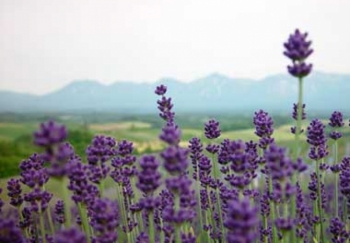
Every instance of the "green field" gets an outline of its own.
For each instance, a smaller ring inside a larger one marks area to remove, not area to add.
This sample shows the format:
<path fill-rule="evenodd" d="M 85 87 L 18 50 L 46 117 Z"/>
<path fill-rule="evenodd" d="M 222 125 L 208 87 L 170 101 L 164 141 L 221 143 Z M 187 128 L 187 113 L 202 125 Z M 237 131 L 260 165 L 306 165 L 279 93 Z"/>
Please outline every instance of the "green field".
<path fill-rule="evenodd" d="M 69 133 L 68 139 L 75 149 L 76 153 L 85 160 L 85 150 L 95 134 L 102 134 L 112 136 L 118 141 L 125 139 L 134 142 L 136 155 L 161 151 L 165 146 L 158 138 L 162 125 L 145 119 L 145 121 L 137 120 L 127 120 L 111 122 L 112 121 L 93 123 L 80 122 L 69 120 L 59 121 L 67 126 Z M 5 188 L 8 177 L 18 175 L 18 166 L 21 161 L 36 152 L 40 152 L 40 150 L 32 144 L 32 134 L 39 126 L 40 122 L 36 121 L 24 121 L 8 122 L 0 121 L 0 179 L 0 187 Z M 222 135 L 216 142 L 221 142 L 225 137 L 233 140 L 240 139 L 246 141 L 252 140 L 256 142 L 257 138 L 254 133 L 254 128 L 250 118 L 240 119 L 240 126 L 232 127 L 228 126 L 230 120 L 221 118 L 223 124 L 226 124 L 226 129 L 223 129 Z M 195 122 L 190 122 L 182 124 L 182 146 L 187 146 L 189 139 L 195 136 L 200 137 L 204 143 L 209 143 L 204 137 L 202 129 L 205 119 L 202 117 Z M 290 132 L 290 128 L 291 124 L 280 122 L 275 128 L 273 137 L 278 144 L 291 149 L 294 145 L 294 137 Z M 340 155 L 345 154 L 345 148 L 349 146 L 349 131 L 345 130 L 345 138 L 341 140 L 340 149 Z M 308 150 L 308 146 L 303 136 L 302 149 L 304 155 Z M 50 182 L 48 186 L 54 188 L 56 182 Z M 304 122 L 305 128 L 309 122 Z M 332 145 L 330 141 L 329 146 Z M 2 196 L 4 199 L 4 192 Z"/>

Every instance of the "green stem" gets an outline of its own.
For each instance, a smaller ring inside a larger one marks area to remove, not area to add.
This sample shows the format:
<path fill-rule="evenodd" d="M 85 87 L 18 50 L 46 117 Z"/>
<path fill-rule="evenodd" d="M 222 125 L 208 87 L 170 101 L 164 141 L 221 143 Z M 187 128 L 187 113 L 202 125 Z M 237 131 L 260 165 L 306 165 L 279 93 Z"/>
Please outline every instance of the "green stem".
<path fill-rule="evenodd" d="M 181 225 L 177 224 L 175 226 L 175 243 L 181 243 Z M 180 208 L 180 199 L 179 195 L 175 194 L 174 203 L 175 203 L 174 207 L 175 211 L 176 214 Z"/>
<path fill-rule="evenodd" d="M 64 204 L 64 209 L 65 221 L 64 223 L 66 228 L 69 228 L 70 226 L 71 221 L 70 218 L 70 205 L 69 194 L 67 186 L 68 182 L 66 178 L 65 178 L 61 180 L 62 192 Z"/>
<path fill-rule="evenodd" d="M 338 199 L 339 201 L 338 190 L 339 190 L 338 187 L 338 173 L 334 173 L 335 175 L 335 213 L 336 217 L 339 217 L 339 204 Z M 338 143 L 336 139 L 334 147 L 335 153 L 335 158 L 333 166 L 334 164 L 335 166 L 338 162 Z"/>
<path fill-rule="evenodd" d="M 44 221 L 44 214 L 40 205 L 39 206 L 40 213 L 39 217 L 40 229 L 42 240 L 43 243 L 44 243 L 48 242 L 46 240 L 46 235 Z"/>
<path fill-rule="evenodd" d="M 302 127 L 301 129 L 302 123 L 301 125 L 302 120 L 303 106 L 303 79 L 299 77 L 298 88 L 298 93 L 297 114 L 296 130 L 295 137 L 295 160 L 300 156 L 300 152 L 301 150 L 300 145 L 300 141 L 299 143 Z M 294 218 L 296 217 L 296 198 L 294 194 L 291 198 L 291 217 Z M 291 242 L 295 242 L 296 240 L 296 234 L 295 230 L 292 230 L 291 237 Z M 292 175 L 292 185 L 295 185 L 297 180 L 296 175 Z"/>
<path fill-rule="evenodd" d="M 318 204 L 318 210 L 319 216 L 318 214 L 320 221 L 320 227 L 319 242 L 321 243 L 325 243 L 323 233 L 324 235 L 323 220 L 322 205 L 322 201 L 321 184 L 321 176 L 320 172 L 319 165 L 316 160 L 316 165 L 317 183 L 317 192 L 318 196 L 317 200 Z"/>
<path fill-rule="evenodd" d="M 128 231 L 128 226 L 126 213 L 124 204 L 122 196 L 122 186 L 118 184 L 117 185 L 116 189 L 117 193 L 117 198 L 120 210 L 119 210 L 121 214 L 121 218 L 122 226 L 124 225 Z M 128 232 L 126 232 L 125 234 L 127 237 L 127 242 L 129 243 L 130 241 L 129 237 L 130 237 Z"/>
<path fill-rule="evenodd" d="M 217 200 L 216 201 L 219 218 L 220 231 L 224 234 L 222 235 L 226 235 L 225 229 L 223 225 L 222 209 L 221 205 L 221 201 L 219 193 L 219 189 L 218 186 L 216 186 L 215 191 Z M 216 182 L 219 180 L 218 171 L 219 173 L 216 161 L 215 161 L 213 157 L 212 162 L 213 164 L 214 178 Z"/>
<path fill-rule="evenodd" d="M 152 210 L 149 214 L 149 218 L 148 216 L 149 222 L 149 238 L 150 242 L 155 242 L 155 238 L 154 223 L 153 211 Z"/>
<path fill-rule="evenodd" d="M 104 189 L 105 181 L 106 180 L 102 179 L 99 184 L 99 190 L 101 199 L 102 198 L 104 193 Z"/>
<path fill-rule="evenodd" d="M 275 211 L 275 204 L 273 200 L 271 200 L 270 203 L 270 215 L 271 219 L 272 235 L 272 242 L 275 243 L 279 242 L 278 236 L 277 229 L 275 225 L 276 216 Z M 269 192 L 270 196 L 273 190 L 272 180 L 273 179 L 269 178 Z"/>
<path fill-rule="evenodd" d="M 47 213 L 50 229 L 52 234 L 56 233 L 55 232 L 54 226 L 53 222 L 50 208 L 47 208 Z"/>
<path fill-rule="evenodd" d="M 197 169 L 197 173 L 196 177 L 197 177 L 196 183 L 197 199 L 199 207 L 198 210 L 199 221 L 200 225 L 199 230 L 201 232 L 203 228 L 202 211 L 201 201 L 200 196 L 200 186 L 199 173 L 199 169 Z"/>
<path fill-rule="evenodd" d="M 91 243 L 91 234 L 88 220 L 87 213 L 85 207 L 80 204 L 82 203 L 78 203 L 78 208 L 79 212 L 83 227 L 88 243 Z"/>

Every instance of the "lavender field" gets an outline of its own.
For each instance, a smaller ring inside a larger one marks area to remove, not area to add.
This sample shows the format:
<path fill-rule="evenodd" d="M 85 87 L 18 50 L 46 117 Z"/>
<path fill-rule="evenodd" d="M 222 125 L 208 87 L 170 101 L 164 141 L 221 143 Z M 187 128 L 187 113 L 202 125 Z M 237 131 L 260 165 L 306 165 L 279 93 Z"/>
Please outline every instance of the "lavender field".
<path fill-rule="evenodd" d="M 52 119 L 36 125 L 29 125 L 36 130 L 31 139 L 37 152 L 21 160 L 18 174 L 10 178 L 5 177 L 1 180 L 0 223 L 0 242 L 85 243 L 193 243 L 197 242 L 224 243 L 303 243 L 350 242 L 349 206 L 350 190 L 349 118 L 337 110 L 336 104 L 326 119 L 308 118 L 308 104 L 304 104 L 303 86 L 314 67 L 307 60 L 313 53 L 312 45 L 307 34 L 296 29 L 284 43 L 284 54 L 291 62 L 286 69 L 298 84 L 298 94 L 291 106 L 289 122 L 277 126 L 271 115 L 262 107 L 250 118 L 252 129 L 223 130 L 218 119 L 210 118 L 200 124 L 201 129 L 182 128 L 178 125 L 176 109 L 167 86 L 161 84 L 154 87 L 154 94 L 162 128 L 158 130 L 146 123 L 131 122 L 89 125 L 89 132 L 94 132 L 87 147 L 82 149 L 84 154 L 79 156 L 70 142 L 70 133 L 65 125 Z M 11 138 L 11 131 L 6 135 Z"/>

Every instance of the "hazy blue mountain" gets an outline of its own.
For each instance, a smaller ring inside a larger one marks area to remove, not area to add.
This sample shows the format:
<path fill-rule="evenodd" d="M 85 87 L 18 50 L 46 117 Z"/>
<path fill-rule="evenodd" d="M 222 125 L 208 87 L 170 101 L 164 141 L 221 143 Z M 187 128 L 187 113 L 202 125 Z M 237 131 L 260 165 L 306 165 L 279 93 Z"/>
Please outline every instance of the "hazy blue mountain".
<path fill-rule="evenodd" d="M 261 108 L 270 111 L 289 111 L 297 98 L 297 80 L 287 75 L 280 74 L 269 76 L 261 80 L 231 78 L 218 73 L 214 73 L 189 83 L 184 83 L 172 78 L 164 78 L 152 84 L 125 82 L 116 82 L 110 85 L 103 85 L 97 81 L 87 80 L 75 81 L 57 91 L 40 96 L 4 91 L 0 91 L 0 112 L 28 112 L 39 111 L 43 112 L 68 111 L 100 111 L 126 113 L 143 113 L 156 112 L 156 101 L 158 97 L 154 93 L 154 89 L 158 84 L 163 83 L 169 87 L 169 95 L 173 98 L 175 105 L 174 109 L 178 112 L 236 112 L 257 110 Z M 315 72 L 304 81 L 304 95 L 308 110 L 321 111 L 328 111 L 337 109 L 345 112 L 350 111 L 350 75 L 340 74 L 331 74 Z"/>

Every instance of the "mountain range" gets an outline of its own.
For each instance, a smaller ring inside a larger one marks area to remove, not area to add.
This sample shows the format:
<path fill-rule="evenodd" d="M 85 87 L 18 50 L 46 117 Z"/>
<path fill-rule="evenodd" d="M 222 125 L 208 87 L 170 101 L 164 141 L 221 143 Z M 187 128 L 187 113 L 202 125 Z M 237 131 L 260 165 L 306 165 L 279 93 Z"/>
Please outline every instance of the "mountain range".
<path fill-rule="evenodd" d="M 177 112 L 237 112 L 263 109 L 269 111 L 289 111 L 297 99 L 298 80 L 286 74 L 270 75 L 260 80 L 232 78 L 218 73 L 214 73 L 188 83 L 181 82 L 172 78 L 165 78 L 153 83 L 118 82 L 108 85 L 101 84 L 97 81 L 87 80 L 74 81 L 59 90 L 43 95 L 36 95 L 19 93 L 8 91 L 0 91 L 0 112 L 79 112 L 86 111 L 97 112 L 101 111 L 106 112 L 131 113 L 135 114 L 156 112 L 156 102 L 158 98 L 154 93 L 155 86 L 162 84 L 168 86 L 168 95 L 172 98 L 175 105 L 173 109 Z M 345 112 L 350 111 L 350 75 L 344 74 L 334 74 L 319 72 L 315 72 L 305 79 L 303 92 L 307 110 L 324 111 L 339 110 Z"/>

